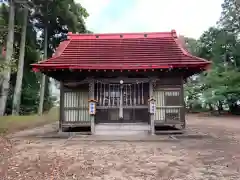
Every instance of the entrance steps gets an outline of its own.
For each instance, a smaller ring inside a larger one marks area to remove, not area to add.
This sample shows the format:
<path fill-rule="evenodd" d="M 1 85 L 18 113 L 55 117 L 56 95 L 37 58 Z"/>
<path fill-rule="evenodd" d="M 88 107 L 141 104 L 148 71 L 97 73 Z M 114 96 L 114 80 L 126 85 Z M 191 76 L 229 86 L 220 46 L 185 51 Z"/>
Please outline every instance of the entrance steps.
<path fill-rule="evenodd" d="M 139 124 L 133 123 L 105 123 L 101 124 L 96 124 L 95 127 L 95 135 L 112 135 L 116 136 L 135 135 L 146 135 L 150 133 L 150 125 L 145 123 L 137 123 Z"/>

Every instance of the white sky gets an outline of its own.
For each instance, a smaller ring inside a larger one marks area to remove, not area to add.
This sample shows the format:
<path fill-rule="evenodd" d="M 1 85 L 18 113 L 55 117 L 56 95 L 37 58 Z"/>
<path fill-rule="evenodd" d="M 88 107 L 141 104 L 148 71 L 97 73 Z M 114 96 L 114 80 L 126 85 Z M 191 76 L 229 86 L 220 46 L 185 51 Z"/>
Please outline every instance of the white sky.
<path fill-rule="evenodd" d="M 211 26 L 215 25 L 220 16 L 221 10 L 221 4 L 224 0 L 76 0 L 76 2 L 80 2 L 87 10 L 91 16 L 87 20 L 87 27 L 95 33 L 124 32 L 138 32 L 169 31 L 173 29 L 182 35 L 197 38 L 206 30 Z"/>

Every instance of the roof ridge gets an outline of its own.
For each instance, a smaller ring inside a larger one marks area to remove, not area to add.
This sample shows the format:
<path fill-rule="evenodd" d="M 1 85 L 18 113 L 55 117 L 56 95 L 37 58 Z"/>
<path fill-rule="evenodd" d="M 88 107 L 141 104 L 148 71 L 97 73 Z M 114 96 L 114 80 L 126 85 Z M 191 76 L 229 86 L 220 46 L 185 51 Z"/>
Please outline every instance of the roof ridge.
<path fill-rule="evenodd" d="M 153 38 L 176 37 L 177 35 L 176 31 L 174 30 L 172 30 L 168 32 L 144 32 L 126 33 L 105 33 L 87 34 L 74 34 L 71 32 L 68 33 L 68 39 L 76 39 L 74 40 L 81 39 L 113 39 L 130 38 L 134 39 L 141 38 Z"/>

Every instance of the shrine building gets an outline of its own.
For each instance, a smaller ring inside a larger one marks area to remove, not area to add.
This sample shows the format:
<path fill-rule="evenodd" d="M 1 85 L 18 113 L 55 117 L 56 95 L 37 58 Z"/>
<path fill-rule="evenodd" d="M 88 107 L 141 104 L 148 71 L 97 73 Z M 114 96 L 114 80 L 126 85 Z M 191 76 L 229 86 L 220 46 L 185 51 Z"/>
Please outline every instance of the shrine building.
<path fill-rule="evenodd" d="M 175 31 L 169 32 L 139 33 L 99 34 L 76 34 L 68 33 L 68 37 L 66 41 L 61 42 L 53 57 L 32 65 L 33 69 L 57 80 L 60 82 L 60 130 L 65 130 L 70 127 L 89 127 L 93 135 L 95 131 L 95 127 L 99 124 L 109 124 L 113 123 L 124 124 L 128 123 L 135 124 L 141 123 L 149 127 L 149 132 L 154 135 L 158 127 L 170 126 L 182 131 L 185 127 L 185 113 L 183 85 L 186 79 L 190 76 L 203 71 L 209 67 L 210 62 L 201 58 L 191 55 L 182 45 Z"/>

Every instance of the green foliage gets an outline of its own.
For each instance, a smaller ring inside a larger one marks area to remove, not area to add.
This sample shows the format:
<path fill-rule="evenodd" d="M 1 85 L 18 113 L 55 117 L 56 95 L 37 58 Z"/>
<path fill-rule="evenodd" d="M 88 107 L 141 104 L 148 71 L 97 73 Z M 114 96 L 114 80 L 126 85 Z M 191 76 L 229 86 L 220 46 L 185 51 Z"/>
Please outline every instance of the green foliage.
<path fill-rule="evenodd" d="M 198 81 L 193 81 L 191 77 L 185 87 L 186 99 L 190 99 L 190 101 L 186 101 L 187 105 L 191 105 L 191 108 L 193 102 L 198 102 L 206 104 L 209 109 L 212 110 L 216 109 L 220 113 L 226 107 L 230 112 L 235 114 L 240 112 L 239 104 L 240 100 L 240 42 L 239 38 L 240 28 L 240 3 L 236 0 L 224 0 L 222 7 L 222 14 L 220 19 L 218 23 L 220 27 L 212 27 L 203 33 L 201 37 L 197 40 L 197 51 L 192 51 L 195 55 L 212 61 L 212 68 L 206 73 L 200 75 Z M 195 44 L 190 45 L 190 49 L 196 49 Z"/>
<path fill-rule="evenodd" d="M 76 4 L 73 0 L 56 0 L 48 1 L 36 0 L 32 0 L 35 6 L 35 10 L 31 17 L 31 19 L 35 21 L 34 25 L 38 30 L 42 32 L 41 35 L 41 49 L 43 49 L 44 29 L 47 25 L 48 31 L 48 40 L 49 44 L 48 51 L 48 57 L 52 57 L 51 56 L 55 48 L 59 45 L 60 41 L 66 37 L 66 33 L 70 31 L 71 32 L 87 33 L 88 32 L 85 26 L 84 20 L 88 15 L 87 11 L 80 4 Z"/>
<path fill-rule="evenodd" d="M 4 4 L 3 3 L 0 7 L 0 72 L 4 72 L 2 71 L 9 69 L 7 68 L 11 68 L 12 73 L 17 71 L 17 56 L 16 52 L 14 52 L 14 56 L 12 57 L 12 61 L 8 63 L 7 63 L 3 61 L 5 57 L 3 56 L 2 51 L 5 46 L 6 42 L 8 27 L 7 28 L 8 22 L 8 7 Z M 20 28 L 16 24 L 15 28 L 15 32 L 19 32 Z M 15 44 L 15 48 L 18 48 L 18 46 L 19 45 Z"/>
<path fill-rule="evenodd" d="M 198 43 L 200 43 L 196 40 L 192 38 L 185 37 L 184 40 L 185 44 L 185 48 L 191 53 L 193 54 L 197 54 L 199 50 L 199 46 Z"/>
<path fill-rule="evenodd" d="M 228 29 L 226 24 L 228 20 L 224 21 L 223 16 L 221 20 L 226 27 L 217 28 L 213 27 L 209 28 L 208 31 L 204 32 L 198 41 L 196 49 L 193 44 L 189 47 L 198 51 L 192 51 L 195 55 L 212 61 L 212 66 L 210 70 L 198 76 L 198 79 L 194 81 L 190 78 L 185 86 L 186 98 L 191 100 L 186 101 L 188 106 L 193 107 L 192 103 L 205 104 L 212 110 L 217 109 L 219 112 L 223 110 L 223 106 L 227 107 L 231 113 L 235 113 L 240 110 L 238 105 L 240 98 L 240 46 L 240 42 L 238 38 L 238 34 L 226 30 Z M 224 8 L 227 8 L 226 4 L 224 4 Z"/>
<path fill-rule="evenodd" d="M 46 26 L 48 30 L 48 57 L 51 57 L 53 52 L 60 42 L 66 38 L 68 31 L 75 32 L 84 33 L 88 33 L 87 29 L 86 29 L 84 20 L 88 15 L 87 11 L 80 4 L 76 4 L 73 0 L 57 0 L 47 1 L 37 0 L 33 0 L 34 8 L 35 10 L 31 17 L 30 17 L 33 22 L 34 20 L 34 25 L 37 30 L 41 32 L 40 41 L 39 45 L 42 52 L 44 48 L 44 42 L 43 40 L 45 35 L 44 32 Z M 43 106 L 44 111 L 49 110 L 53 105 L 53 99 L 50 93 L 49 86 L 49 79 L 47 78 L 45 87 L 44 108 Z"/>
<path fill-rule="evenodd" d="M 34 63 L 40 60 L 40 55 L 42 54 L 44 47 L 44 43 L 43 41 L 44 35 L 43 31 L 46 26 L 48 27 L 48 57 L 51 57 L 55 49 L 63 39 L 65 39 L 68 31 L 84 33 L 91 33 L 86 29 L 84 20 L 88 15 L 87 11 L 80 4 L 76 4 L 73 0 L 51 0 L 47 1 L 39 0 L 32 0 L 30 4 L 30 9 L 32 13 L 29 16 L 27 31 L 25 55 L 24 70 L 21 101 L 20 114 L 31 114 L 37 112 L 39 102 L 40 78 L 40 73 L 32 73 L 30 64 Z M 23 15 L 23 8 L 21 8 L 20 4 L 17 4 L 15 22 L 15 27 L 16 27 L 14 39 L 14 50 L 15 54 L 13 60 L 18 59 L 19 55 L 19 50 L 18 45 L 20 44 L 21 36 L 21 31 Z M 0 8 L 1 15 L 0 18 L 0 26 L 3 33 L 0 33 L 0 48 L 5 45 L 8 19 L 8 7 L 3 5 Z M 51 94 L 49 88 L 49 80 L 47 80 L 45 91 L 44 104 L 44 111 L 48 111 L 53 105 L 54 98 Z M 7 114 L 11 113 L 13 91 L 16 80 L 16 74 L 14 71 L 11 76 L 9 93 L 6 111 Z M 17 62 L 13 64 L 15 68 Z M 2 65 L 4 68 L 9 66 Z"/>
<path fill-rule="evenodd" d="M 222 12 L 221 17 L 218 23 L 225 29 L 226 29 L 226 31 L 230 33 L 234 33 L 238 34 L 240 31 L 240 4 L 239 0 L 224 0 L 224 2 L 222 5 Z"/>

